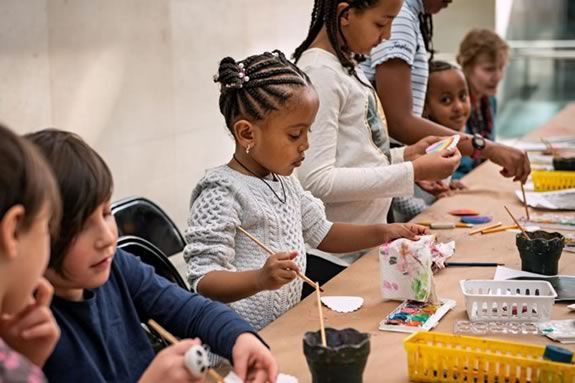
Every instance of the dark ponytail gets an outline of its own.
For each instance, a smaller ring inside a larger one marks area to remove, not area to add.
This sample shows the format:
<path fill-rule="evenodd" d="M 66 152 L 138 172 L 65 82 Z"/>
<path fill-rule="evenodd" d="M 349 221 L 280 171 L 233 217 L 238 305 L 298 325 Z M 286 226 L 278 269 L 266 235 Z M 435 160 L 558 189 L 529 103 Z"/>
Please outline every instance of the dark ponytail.
<path fill-rule="evenodd" d="M 363 10 L 370 8 L 377 4 L 379 0 L 353 0 L 349 1 L 341 0 L 315 0 L 311 18 L 311 22 L 307 37 L 295 51 L 293 57 L 296 63 L 300 58 L 304 51 L 308 49 L 316 38 L 324 25 L 325 25 L 329 40 L 340 62 L 348 71 L 349 75 L 356 75 L 355 68 L 357 62 L 363 60 L 363 55 L 356 55 L 350 51 L 342 32 L 341 28 L 340 19 L 352 8 Z M 339 4 L 345 2 L 350 5 L 338 13 L 337 8 Z M 337 36 L 341 37 L 343 44 L 341 44 Z"/>

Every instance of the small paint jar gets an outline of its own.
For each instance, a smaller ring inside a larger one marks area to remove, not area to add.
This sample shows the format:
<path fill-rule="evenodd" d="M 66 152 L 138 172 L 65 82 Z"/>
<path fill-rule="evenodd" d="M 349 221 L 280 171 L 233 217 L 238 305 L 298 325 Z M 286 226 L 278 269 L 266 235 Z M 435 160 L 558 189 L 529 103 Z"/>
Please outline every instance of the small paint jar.
<path fill-rule="evenodd" d="M 363 383 L 363 373 L 370 351 L 370 345 L 369 334 L 360 332 L 354 329 L 350 328 L 339 330 L 331 328 L 325 328 L 327 348 L 322 346 L 320 331 L 305 333 L 303 341 L 304 352 L 312 377 L 312 383 Z"/>
<path fill-rule="evenodd" d="M 521 270 L 546 275 L 557 275 L 559 259 L 561 256 L 565 241 L 564 236 L 556 232 L 548 232 L 540 230 L 528 233 L 529 239 L 522 234 L 517 234 L 516 239 L 516 243 L 522 263 Z"/>

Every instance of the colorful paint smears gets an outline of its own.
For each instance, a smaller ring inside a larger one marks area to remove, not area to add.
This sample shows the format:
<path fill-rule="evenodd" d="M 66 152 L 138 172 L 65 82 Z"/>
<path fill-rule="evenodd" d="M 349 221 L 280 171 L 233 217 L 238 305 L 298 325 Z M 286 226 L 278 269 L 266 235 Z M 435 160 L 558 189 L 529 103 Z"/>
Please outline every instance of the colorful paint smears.
<path fill-rule="evenodd" d="M 463 208 L 459 208 L 461 209 L 454 209 L 449 211 L 450 216 L 451 215 L 458 216 L 477 216 L 481 213 L 479 211 L 471 209 Z"/>
<path fill-rule="evenodd" d="M 492 221 L 492 218 L 488 216 L 462 216 L 460 220 L 464 223 L 475 224 L 483 224 L 488 223 Z"/>
<path fill-rule="evenodd" d="M 448 311 L 455 306 L 455 301 L 447 299 L 443 299 L 439 304 L 434 304 L 427 302 L 422 302 L 407 300 L 402 303 L 383 320 L 380 323 L 379 329 L 384 330 L 400 332 L 404 332 L 427 331 L 433 328 Z"/>
<path fill-rule="evenodd" d="M 460 139 L 460 135 L 453 135 L 453 136 L 443 139 L 431 145 L 426 148 L 426 153 L 428 154 L 437 152 L 441 151 L 445 149 L 451 149 L 455 148 L 458 144 Z"/>

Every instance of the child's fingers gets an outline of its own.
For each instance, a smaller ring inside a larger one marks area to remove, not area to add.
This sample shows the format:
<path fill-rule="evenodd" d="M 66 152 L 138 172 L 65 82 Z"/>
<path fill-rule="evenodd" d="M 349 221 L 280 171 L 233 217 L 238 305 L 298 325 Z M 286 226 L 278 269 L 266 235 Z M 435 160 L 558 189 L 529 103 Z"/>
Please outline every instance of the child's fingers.
<path fill-rule="evenodd" d="M 282 269 L 277 271 L 276 276 L 281 279 L 286 281 L 290 281 L 296 278 L 297 277 L 297 273 L 295 271 L 291 270 Z"/>
<path fill-rule="evenodd" d="M 429 228 L 421 225 L 413 224 L 409 224 L 409 230 L 417 234 L 429 234 L 430 231 Z"/>
<path fill-rule="evenodd" d="M 43 322 L 30 328 L 23 330 L 21 334 L 22 338 L 28 340 L 36 338 L 51 337 L 55 335 L 59 336 L 60 332 L 58 327 L 54 324 L 56 323 L 49 321 L 51 322 Z"/>
<path fill-rule="evenodd" d="M 402 224 L 401 237 L 411 240 L 418 240 L 419 238 L 420 237 L 407 226 Z"/>
<path fill-rule="evenodd" d="M 297 272 L 301 271 L 299 269 L 299 268 L 296 263 L 290 260 L 286 261 L 282 261 L 278 262 L 278 265 L 280 269 L 287 270 L 291 270 Z"/>
<path fill-rule="evenodd" d="M 282 261 L 286 260 L 290 260 L 296 257 L 297 256 L 297 252 L 292 251 L 288 252 L 275 253 L 270 257 L 274 257 L 278 260 Z"/>
<path fill-rule="evenodd" d="M 49 306 L 51 302 L 53 296 L 54 290 L 51 284 L 46 279 L 42 277 L 39 282 L 36 288 L 34 296 L 35 296 L 37 306 L 38 305 L 45 306 Z"/>
<path fill-rule="evenodd" d="M 53 321 L 53 317 L 49 308 L 44 306 L 39 307 L 35 306 L 33 310 L 27 313 L 28 314 L 18 318 L 18 320 L 14 322 L 13 329 L 14 332 L 22 335 L 26 331 L 44 323 L 48 323 Z"/>
<path fill-rule="evenodd" d="M 183 356 L 192 346 L 197 345 L 201 345 L 201 341 L 197 338 L 193 338 L 195 339 L 185 339 L 178 342 L 165 349 L 165 350 L 171 354 L 177 355 L 181 355 Z"/>

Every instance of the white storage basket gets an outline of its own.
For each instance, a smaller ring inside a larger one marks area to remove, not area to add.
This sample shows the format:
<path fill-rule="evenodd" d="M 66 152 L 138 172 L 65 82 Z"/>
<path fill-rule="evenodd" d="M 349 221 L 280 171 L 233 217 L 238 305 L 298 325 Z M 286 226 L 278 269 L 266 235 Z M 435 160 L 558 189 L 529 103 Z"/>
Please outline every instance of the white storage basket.
<path fill-rule="evenodd" d="M 550 283 L 546 281 L 530 281 L 510 280 L 506 281 L 484 280 L 461 280 L 460 284 L 464 297 L 468 316 L 471 321 L 513 321 L 517 322 L 526 321 L 532 322 L 549 320 L 554 300 L 558 296 Z"/>

